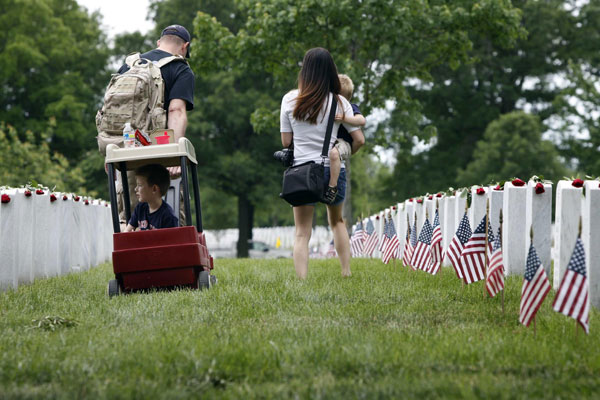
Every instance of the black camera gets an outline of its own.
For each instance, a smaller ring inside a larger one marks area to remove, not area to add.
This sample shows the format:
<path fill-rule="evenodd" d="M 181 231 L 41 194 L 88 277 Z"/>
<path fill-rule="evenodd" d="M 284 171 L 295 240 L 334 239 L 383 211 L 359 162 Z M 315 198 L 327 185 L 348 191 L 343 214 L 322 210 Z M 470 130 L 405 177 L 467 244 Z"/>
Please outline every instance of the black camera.
<path fill-rule="evenodd" d="M 282 163 L 284 167 L 289 167 L 293 165 L 294 156 L 293 153 L 293 149 L 289 148 L 284 148 L 283 150 L 277 151 L 273 154 L 274 158 Z"/>

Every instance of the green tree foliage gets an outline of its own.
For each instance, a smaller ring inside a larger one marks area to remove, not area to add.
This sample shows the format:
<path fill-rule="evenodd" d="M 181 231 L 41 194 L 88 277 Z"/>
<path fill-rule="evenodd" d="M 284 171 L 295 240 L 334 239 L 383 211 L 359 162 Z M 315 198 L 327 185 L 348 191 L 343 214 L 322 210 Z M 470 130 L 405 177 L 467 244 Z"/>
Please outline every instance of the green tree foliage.
<path fill-rule="evenodd" d="M 593 37 L 597 37 L 598 15 L 585 11 L 586 6 L 578 13 L 573 11 L 577 2 L 560 0 L 535 1 L 515 0 L 512 4 L 522 10 L 522 27 L 528 34 L 520 36 L 514 47 L 508 47 L 488 36 L 473 32 L 468 33 L 473 45 L 472 54 L 475 62 L 465 64 L 454 70 L 443 65 L 432 70 L 433 82 L 426 84 L 416 84 L 411 89 L 411 94 L 421 102 L 426 119 L 423 123 L 434 125 L 437 129 L 437 136 L 428 150 L 415 154 L 414 143 L 408 143 L 398 155 L 396 176 L 404 176 L 411 184 L 403 189 L 405 196 L 443 189 L 456 183 L 456 173 L 472 161 L 476 144 L 482 137 L 486 126 L 501 115 L 523 108 L 526 104 L 544 121 L 558 111 L 551 104 L 560 91 L 555 78 L 559 75 L 568 75 L 568 59 L 578 60 L 593 53 L 589 47 Z M 498 164 L 498 170 L 502 170 L 502 164 Z"/>
<path fill-rule="evenodd" d="M 0 0 L 0 26 L 0 86 L 0 120 L 17 127 L 19 131 L 46 132 L 49 118 L 54 118 L 57 124 L 49 138 L 51 150 L 62 152 L 73 163 L 83 156 L 82 150 L 93 148 L 95 144 L 95 130 L 94 119 L 100 97 L 107 82 L 106 67 L 108 56 L 105 34 L 99 29 L 98 14 L 89 15 L 72 0 Z"/>
<path fill-rule="evenodd" d="M 84 179 L 80 169 L 70 167 L 67 159 L 59 153 L 53 152 L 45 139 L 52 136 L 52 130 L 39 135 L 43 140 L 36 145 L 35 135 L 29 130 L 18 134 L 16 128 L 0 123 L 0 154 L 2 154 L 2 162 L 0 166 L 0 181 L 3 186 L 19 187 L 34 181 L 58 191 L 69 192 L 75 192 L 82 194 L 97 195 L 84 189 Z"/>
<path fill-rule="evenodd" d="M 481 140 L 476 143 L 472 161 L 464 169 L 459 171 L 457 179 L 460 185 L 486 184 L 506 180 L 516 176 L 526 179 L 534 175 L 540 175 L 550 179 L 560 179 L 566 171 L 559 160 L 558 153 L 554 145 L 550 141 L 542 140 L 542 125 L 538 116 L 517 111 L 502 116 L 489 124 Z"/>

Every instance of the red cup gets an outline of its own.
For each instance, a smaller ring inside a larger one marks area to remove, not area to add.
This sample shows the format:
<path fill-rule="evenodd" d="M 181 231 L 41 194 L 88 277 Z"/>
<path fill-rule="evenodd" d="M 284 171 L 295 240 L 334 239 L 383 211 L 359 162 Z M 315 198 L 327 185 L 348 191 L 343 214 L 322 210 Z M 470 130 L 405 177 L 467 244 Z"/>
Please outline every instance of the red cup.
<path fill-rule="evenodd" d="M 156 143 L 159 144 L 169 144 L 170 135 L 169 137 L 168 132 L 165 131 L 163 136 L 156 136 Z"/>

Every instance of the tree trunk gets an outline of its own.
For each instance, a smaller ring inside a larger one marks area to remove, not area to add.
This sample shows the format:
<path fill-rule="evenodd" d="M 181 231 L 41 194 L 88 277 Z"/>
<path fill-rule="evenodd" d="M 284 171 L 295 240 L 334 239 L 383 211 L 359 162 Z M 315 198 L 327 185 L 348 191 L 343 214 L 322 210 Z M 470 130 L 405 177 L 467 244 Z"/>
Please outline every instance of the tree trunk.
<path fill-rule="evenodd" d="M 349 234 L 353 221 L 352 215 L 351 192 L 351 165 L 350 158 L 345 161 L 346 183 L 346 192 L 345 199 L 343 207 L 343 217 L 346 224 L 347 230 L 348 228 Z"/>
<path fill-rule="evenodd" d="M 252 239 L 252 231 L 254 207 L 245 195 L 240 195 L 238 198 L 238 229 L 239 233 L 237 245 L 237 258 L 243 258 L 248 257 L 249 251 L 248 240 Z"/>

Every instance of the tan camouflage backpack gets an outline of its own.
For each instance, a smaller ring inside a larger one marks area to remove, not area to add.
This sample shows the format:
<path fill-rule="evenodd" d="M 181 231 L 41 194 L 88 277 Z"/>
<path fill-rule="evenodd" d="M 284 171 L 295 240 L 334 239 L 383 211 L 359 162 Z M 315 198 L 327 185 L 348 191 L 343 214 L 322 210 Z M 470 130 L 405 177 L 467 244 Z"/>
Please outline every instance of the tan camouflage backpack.
<path fill-rule="evenodd" d="M 157 61 L 142 60 L 139 53 L 133 53 L 126 58 L 126 63 L 130 69 L 122 74 L 114 74 L 111 79 L 106 90 L 102 109 L 97 112 L 96 123 L 98 134 L 97 139 L 100 152 L 105 156 L 107 144 L 113 143 L 121 146 L 123 142 L 122 132 L 126 122 L 130 122 L 133 129 L 138 129 L 148 133 L 156 129 L 166 128 L 166 111 L 164 107 L 164 84 L 161 73 L 160 68 L 175 60 L 186 62 L 182 56 L 170 56 Z"/>

